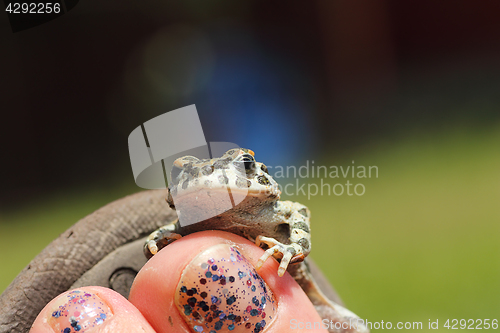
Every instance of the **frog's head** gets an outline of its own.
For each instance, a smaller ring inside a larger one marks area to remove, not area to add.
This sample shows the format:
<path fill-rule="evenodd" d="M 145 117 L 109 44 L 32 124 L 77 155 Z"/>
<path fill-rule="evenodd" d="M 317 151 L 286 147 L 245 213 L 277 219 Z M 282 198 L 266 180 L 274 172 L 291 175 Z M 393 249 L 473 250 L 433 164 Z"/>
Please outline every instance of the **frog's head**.
<path fill-rule="evenodd" d="M 175 200 L 176 207 L 182 200 L 192 206 L 199 206 L 216 205 L 222 201 L 232 200 L 233 206 L 249 196 L 257 198 L 263 202 L 279 200 L 280 192 L 277 182 L 268 174 L 267 167 L 262 163 L 255 161 L 254 152 L 248 149 L 240 148 L 228 150 L 221 158 L 207 159 L 201 159 L 191 156 L 185 156 L 174 161 L 171 173 L 171 182 L 169 186 L 169 194 L 167 201 L 173 209 Z"/>

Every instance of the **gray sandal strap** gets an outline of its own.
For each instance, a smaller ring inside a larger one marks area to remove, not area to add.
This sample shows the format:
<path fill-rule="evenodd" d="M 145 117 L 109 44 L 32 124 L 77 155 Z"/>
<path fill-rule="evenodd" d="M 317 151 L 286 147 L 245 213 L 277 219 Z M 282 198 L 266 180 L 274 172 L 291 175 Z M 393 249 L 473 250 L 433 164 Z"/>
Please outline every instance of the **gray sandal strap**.
<path fill-rule="evenodd" d="M 84 218 L 67 230 L 51 243 L 29 263 L 0 296 L 0 333 L 28 332 L 32 323 L 38 314 L 48 302 L 62 292 L 68 290 L 85 273 L 110 253 L 123 245 L 147 235 L 159 227 L 166 224 L 176 218 L 175 211 L 169 209 L 164 199 L 166 190 L 152 190 L 138 193 L 113 202 L 105 206 Z M 141 250 L 138 255 L 143 255 Z"/>

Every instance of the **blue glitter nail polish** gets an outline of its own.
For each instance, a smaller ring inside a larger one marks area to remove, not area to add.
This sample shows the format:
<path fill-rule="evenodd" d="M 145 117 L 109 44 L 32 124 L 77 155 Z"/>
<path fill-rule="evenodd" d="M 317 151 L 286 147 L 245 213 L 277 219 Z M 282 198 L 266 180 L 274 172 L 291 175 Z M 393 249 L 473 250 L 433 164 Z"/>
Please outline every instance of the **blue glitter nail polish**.
<path fill-rule="evenodd" d="M 261 332 L 267 322 L 274 320 L 277 303 L 272 293 L 247 259 L 242 256 L 235 248 L 225 244 L 215 246 L 196 257 L 185 269 L 181 277 L 175 299 L 177 305 L 180 309 L 186 322 L 194 332 L 220 333 L 225 332 Z"/>
<path fill-rule="evenodd" d="M 113 315 L 110 308 L 96 295 L 92 293 L 79 290 L 74 290 L 65 295 L 61 296 L 57 303 L 57 310 L 53 311 L 49 320 L 49 324 L 53 327 L 56 332 L 67 333 L 75 333 L 73 332 L 83 333 L 91 329 L 101 325 Z"/>

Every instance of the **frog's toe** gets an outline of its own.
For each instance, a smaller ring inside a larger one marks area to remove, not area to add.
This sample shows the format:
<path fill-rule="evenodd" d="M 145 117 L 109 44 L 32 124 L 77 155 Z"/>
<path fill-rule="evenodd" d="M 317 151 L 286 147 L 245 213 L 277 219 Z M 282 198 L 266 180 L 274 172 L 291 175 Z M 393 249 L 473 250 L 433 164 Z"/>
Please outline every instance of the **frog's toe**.
<path fill-rule="evenodd" d="M 173 229 L 170 225 L 157 230 L 150 235 L 146 241 L 144 245 L 144 254 L 148 259 L 158 253 L 161 249 L 170 244 L 174 241 L 180 239 L 182 236 L 169 230 Z"/>
<path fill-rule="evenodd" d="M 260 268 L 267 259 L 271 256 L 275 256 L 276 253 L 283 253 L 284 245 L 279 242 L 273 238 L 268 237 L 260 235 L 256 238 L 255 244 L 260 247 L 262 245 L 260 244 L 265 244 L 269 247 L 264 254 L 259 260 L 257 264 L 259 265 L 258 268 Z"/>
<path fill-rule="evenodd" d="M 256 265 L 255 266 L 256 269 L 260 269 L 267 259 L 272 256 L 276 253 L 282 253 L 281 247 L 280 245 L 276 245 L 266 250 L 265 252 L 258 261 Z"/>
<path fill-rule="evenodd" d="M 255 264 L 256 269 L 260 269 L 264 263 L 269 257 L 273 256 L 277 258 L 277 259 L 282 258 L 278 270 L 278 276 L 283 276 L 287 269 L 290 263 L 292 258 L 296 252 L 292 247 L 285 248 L 283 244 L 278 244 L 266 250 L 265 252 L 258 261 L 256 265 Z"/>
<path fill-rule="evenodd" d="M 152 255 L 154 255 L 158 252 L 158 248 L 155 240 L 151 240 L 146 243 L 147 248 Z"/>
<path fill-rule="evenodd" d="M 260 269 L 267 259 L 272 255 L 272 251 L 270 252 L 271 249 L 268 249 L 259 259 L 256 264 L 255 267 L 257 270 Z"/>
<path fill-rule="evenodd" d="M 258 236 L 256 240 L 256 245 L 260 246 L 261 242 L 269 246 L 269 247 L 258 261 L 255 268 L 259 269 L 270 256 L 273 256 L 277 259 L 281 259 L 280 265 L 278 269 L 278 276 L 283 276 L 288 267 L 289 264 L 294 262 L 298 252 L 300 252 L 300 248 L 296 244 L 286 245 L 279 242 L 273 238 L 262 236 Z"/>
<path fill-rule="evenodd" d="M 281 260 L 278 270 L 278 276 L 283 276 L 288 267 L 288 266 L 293 255 L 293 253 L 287 249 L 283 255 L 283 257 Z"/>
<path fill-rule="evenodd" d="M 155 240 L 149 240 L 144 244 L 143 251 L 145 256 L 149 259 L 156 254 L 159 250 L 156 244 L 157 244 Z"/>

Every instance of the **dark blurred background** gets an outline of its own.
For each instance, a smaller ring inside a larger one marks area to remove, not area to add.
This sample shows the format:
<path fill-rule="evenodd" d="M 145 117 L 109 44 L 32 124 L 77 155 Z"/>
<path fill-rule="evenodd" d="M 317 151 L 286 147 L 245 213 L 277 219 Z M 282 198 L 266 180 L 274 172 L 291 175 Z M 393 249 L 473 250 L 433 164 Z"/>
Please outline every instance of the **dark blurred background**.
<path fill-rule="evenodd" d="M 229 141 L 254 150 L 258 159 L 270 165 L 303 164 L 306 159 L 335 165 L 357 163 L 379 166 L 380 178 L 367 180 L 367 194 L 361 198 L 325 197 L 309 200 L 295 196 L 313 209 L 314 255 L 351 309 L 370 320 L 413 320 L 425 318 L 489 318 L 500 313 L 499 225 L 500 189 L 500 1 L 311 1 L 307 2 L 249 1 L 84 1 L 56 20 L 13 35 L 5 15 L 0 15 L 0 80 L 2 124 L 2 151 L 0 199 L 0 292 L 46 244 L 80 218 L 112 200 L 141 189 L 134 186 L 126 140 L 131 131 L 154 116 L 195 103 L 208 141 Z"/>

